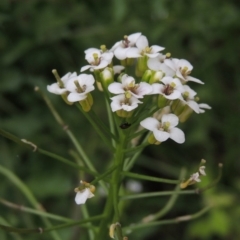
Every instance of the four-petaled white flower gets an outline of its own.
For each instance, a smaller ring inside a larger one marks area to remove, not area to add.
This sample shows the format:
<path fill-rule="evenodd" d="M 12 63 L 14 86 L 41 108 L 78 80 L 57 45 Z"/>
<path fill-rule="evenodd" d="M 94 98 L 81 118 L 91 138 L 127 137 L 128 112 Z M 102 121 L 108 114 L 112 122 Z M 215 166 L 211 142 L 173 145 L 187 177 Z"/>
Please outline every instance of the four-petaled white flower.
<path fill-rule="evenodd" d="M 153 134 L 156 140 L 160 142 L 166 141 L 169 137 L 173 140 L 178 143 L 183 143 L 185 140 L 185 136 L 182 130 L 181 129 L 174 127 L 177 126 L 179 121 L 177 116 L 173 114 L 167 114 L 162 116 L 162 118 L 160 122 L 156 119 L 151 117 L 147 118 L 140 122 L 141 126 L 153 132 Z"/>
<path fill-rule="evenodd" d="M 113 51 L 116 58 L 120 60 L 123 60 L 127 58 L 135 58 L 139 57 L 138 48 L 136 48 L 136 43 L 138 39 L 141 35 L 141 33 L 135 33 L 128 36 L 124 36 L 124 40 L 122 40 L 116 43 L 115 44 L 110 50 L 111 51 Z"/>
<path fill-rule="evenodd" d="M 154 58 L 158 56 L 160 51 L 164 50 L 166 48 L 156 45 L 154 45 L 150 47 L 149 46 L 148 40 L 145 35 L 144 37 L 143 35 L 139 37 L 136 43 L 137 49 L 138 49 L 139 57 L 141 57 L 145 55 L 149 57 L 150 58 Z"/>
<path fill-rule="evenodd" d="M 145 82 L 141 82 L 138 84 L 135 83 L 135 79 L 133 77 L 129 76 L 126 74 L 124 74 L 121 78 L 121 82 L 123 83 L 115 82 L 110 84 L 108 88 L 109 91 L 114 94 L 122 94 L 126 93 L 126 95 L 130 95 L 129 98 L 132 95 L 137 98 L 143 98 L 144 95 L 151 94 L 152 90 L 152 86 L 149 84 Z"/>
<path fill-rule="evenodd" d="M 75 199 L 76 204 L 84 204 L 88 198 L 90 198 L 94 197 L 94 195 L 89 188 L 86 188 L 82 190 L 77 192 Z"/>
<path fill-rule="evenodd" d="M 91 65 L 87 65 L 83 67 L 82 67 L 80 71 L 82 72 L 88 69 L 89 69 L 92 71 L 105 68 L 106 67 L 111 63 L 113 57 L 113 53 L 109 51 L 110 52 L 102 52 L 101 50 L 94 48 L 90 48 L 84 51 L 86 55 L 85 58 L 88 62 Z"/>
<path fill-rule="evenodd" d="M 193 90 L 187 85 L 183 85 L 182 88 L 182 95 L 180 99 L 185 103 L 192 109 L 197 113 L 199 113 L 199 104 L 194 100 L 194 96 L 195 97 L 197 93 Z"/>
<path fill-rule="evenodd" d="M 87 97 L 87 94 L 95 89 L 94 85 L 93 85 L 95 81 L 93 76 L 89 74 L 81 74 L 79 75 L 70 79 L 69 80 L 66 85 L 66 89 L 70 92 L 67 98 L 69 102 L 75 102 L 83 100 Z"/>
<path fill-rule="evenodd" d="M 63 94 L 63 93 L 67 92 L 66 85 L 69 80 L 70 79 L 77 76 L 76 72 L 70 73 L 72 72 L 68 72 L 68 73 L 64 75 L 61 79 L 61 80 L 60 84 L 59 82 L 55 83 L 52 84 L 47 86 L 47 90 L 52 93 L 59 95 Z"/>
<path fill-rule="evenodd" d="M 122 110 L 128 111 L 128 112 L 133 110 L 133 109 L 137 108 L 139 103 L 143 103 L 136 98 L 137 97 L 131 96 L 130 98 L 126 98 L 125 94 L 120 94 L 111 98 L 112 102 L 111 103 L 111 107 L 113 112 L 123 109 Z"/>
<path fill-rule="evenodd" d="M 172 100 L 177 99 L 181 97 L 182 87 L 182 85 L 179 79 L 177 78 L 168 77 L 164 77 L 161 81 L 165 85 L 157 83 L 152 84 L 153 90 L 152 94 L 160 94 L 164 96 L 166 98 Z"/>
<path fill-rule="evenodd" d="M 192 184 L 196 182 L 201 182 L 201 179 L 199 178 L 200 176 L 198 172 L 195 173 L 190 176 L 190 177 L 189 181 L 193 183 Z"/>
<path fill-rule="evenodd" d="M 181 59 L 171 58 L 173 59 L 166 59 L 164 62 L 166 65 L 174 71 L 176 76 L 184 82 L 191 81 L 202 84 L 204 84 L 202 81 L 196 78 L 189 76 L 190 75 L 193 68 L 193 67 L 187 60 Z"/>

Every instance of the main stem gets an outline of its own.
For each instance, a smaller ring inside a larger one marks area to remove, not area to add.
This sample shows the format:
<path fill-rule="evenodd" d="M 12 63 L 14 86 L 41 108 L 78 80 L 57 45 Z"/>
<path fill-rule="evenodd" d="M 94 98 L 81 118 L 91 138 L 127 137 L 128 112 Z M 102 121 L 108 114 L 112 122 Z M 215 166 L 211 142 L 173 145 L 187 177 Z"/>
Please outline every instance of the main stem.
<path fill-rule="evenodd" d="M 114 166 L 118 166 L 113 173 L 112 176 L 110 187 L 109 194 L 107 197 L 107 201 L 105 205 L 104 212 L 104 217 L 100 224 L 99 228 L 99 232 L 96 239 L 99 240 L 105 240 L 109 239 L 109 226 L 113 223 L 120 222 L 120 214 L 118 209 L 119 197 L 119 191 L 121 184 L 121 173 L 123 169 L 124 157 L 124 150 L 126 142 L 126 137 L 123 132 L 122 133 L 120 129 L 119 134 L 120 138 L 119 141 L 116 146 L 116 151 L 114 157 Z"/>

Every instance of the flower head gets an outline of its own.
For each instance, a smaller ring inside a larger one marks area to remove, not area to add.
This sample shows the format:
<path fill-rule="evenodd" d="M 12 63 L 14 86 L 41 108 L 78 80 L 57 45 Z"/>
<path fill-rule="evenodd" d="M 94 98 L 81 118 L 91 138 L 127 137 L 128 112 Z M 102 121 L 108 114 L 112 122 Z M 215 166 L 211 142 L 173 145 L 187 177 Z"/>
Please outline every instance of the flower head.
<path fill-rule="evenodd" d="M 112 52 L 104 52 L 101 50 L 94 48 L 90 48 L 86 50 L 85 51 L 85 55 L 86 53 L 85 59 L 88 61 L 89 65 L 87 65 L 81 68 L 81 72 L 85 71 L 85 70 L 89 69 L 92 71 L 105 68 L 106 67 L 112 62 L 113 54 Z"/>
<path fill-rule="evenodd" d="M 83 100 L 87 97 L 87 94 L 95 89 L 94 85 L 93 85 L 95 81 L 93 76 L 89 74 L 80 74 L 79 76 L 73 77 L 67 82 L 66 89 L 70 92 L 67 98 L 69 102 L 75 102 Z"/>
<path fill-rule="evenodd" d="M 141 103 L 143 103 L 136 98 L 137 97 L 131 96 L 130 98 L 126 98 L 125 94 L 120 94 L 111 98 L 112 102 L 111 103 L 111 107 L 113 112 L 120 110 L 123 110 L 128 112 L 133 110 L 138 107 L 138 104 Z"/>
<path fill-rule="evenodd" d="M 156 45 L 149 47 L 148 39 L 144 36 L 143 35 L 139 37 L 136 43 L 136 45 L 138 49 L 139 53 L 139 57 L 145 56 L 145 55 L 149 57 L 150 58 L 154 58 L 158 56 L 160 51 L 164 50 L 164 48 L 160 46 Z"/>
<path fill-rule="evenodd" d="M 135 83 L 135 79 L 133 77 L 129 76 L 126 74 L 125 74 L 121 77 L 121 81 L 122 83 L 115 82 L 110 84 L 108 88 L 108 89 L 111 93 L 118 94 L 122 94 L 128 92 L 129 97 L 132 97 L 129 95 L 132 95 L 137 98 L 143 98 L 144 95 L 149 94 L 152 92 L 152 86 L 149 84 L 145 82 L 141 82 L 138 84 Z"/>
<path fill-rule="evenodd" d="M 193 68 L 193 67 L 188 61 L 183 59 L 178 59 L 174 58 L 172 59 L 166 59 L 164 62 L 166 65 L 174 71 L 176 76 L 184 82 L 191 81 L 202 84 L 204 84 L 202 81 L 196 78 L 189 76 L 190 75 Z"/>
<path fill-rule="evenodd" d="M 172 114 L 166 114 L 164 115 L 163 115 L 161 120 L 160 123 L 157 119 L 150 117 L 140 122 L 141 126 L 153 132 L 153 134 L 156 140 L 160 142 L 166 141 L 169 137 L 173 140 L 178 143 L 183 143 L 185 140 L 185 136 L 183 132 L 183 131 L 178 128 L 174 127 L 178 125 L 178 118 L 176 115 Z"/>
<path fill-rule="evenodd" d="M 118 42 L 112 47 L 110 51 L 113 51 L 116 58 L 120 60 L 123 60 L 127 58 L 135 58 L 139 57 L 138 48 L 136 47 L 136 43 L 138 39 L 141 35 L 141 33 L 135 33 L 128 36 L 124 36 L 124 40 Z"/>
<path fill-rule="evenodd" d="M 84 204 L 88 198 L 90 198 L 94 197 L 94 196 L 93 192 L 95 191 L 95 187 L 94 186 L 89 184 L 89 183 L 82 181 L 80 181 L 80 186 L 74 190 L 77 193 L 75 199 L 76 204 Z"/>
<path fill-rule="evenodd" d="M 182 85 L 179 79 L 170 77 L 165 77 L 160 81 L 164 84 L 155 83 L 152 85 L 153 89 L 153 94 L 158 94 L 162 95 L 167 99 L 172 100 L 177 99 L 181 97 Z"/>

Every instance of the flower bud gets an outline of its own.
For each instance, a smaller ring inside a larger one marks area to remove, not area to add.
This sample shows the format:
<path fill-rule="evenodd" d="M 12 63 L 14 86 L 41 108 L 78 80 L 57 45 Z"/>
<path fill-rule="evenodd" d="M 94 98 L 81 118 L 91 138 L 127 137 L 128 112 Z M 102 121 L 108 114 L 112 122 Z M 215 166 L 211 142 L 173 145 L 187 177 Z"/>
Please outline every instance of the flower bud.
<path fill-rule="evenodd" d="M 113 69 L 108 67 L 106 67 L 100 74 L 100 75 L 102 86 L 103 84 L 106 89 L 107 89 L 107 88 L 110 84 L 114 82 L 114 76 Z"/>
<path fill-rule="evenodd" d="M 138 58 L 135 72 L 137 74 L 135 75 L 139 77 L 143 76 L 143 75 L 148 68 L 147 66 L 147 62 L 148 58 L 146 56 Z"/>
<path fill-rule="evenodd" d="M 187 105 L 185 105 L 183 112 L 177 117 L 179 117 L 179 121 L 182 123 L 186 121 L 191 115 L 193 112 L 193 110 Z"/>
<path fill-rule="evenodd" d="M 159 108 L 163 108 L 167 106 L 169 104 L 169 100 L 164 97 L 163 95 L 159 95 L 158 98 L 158 106 Z"/>

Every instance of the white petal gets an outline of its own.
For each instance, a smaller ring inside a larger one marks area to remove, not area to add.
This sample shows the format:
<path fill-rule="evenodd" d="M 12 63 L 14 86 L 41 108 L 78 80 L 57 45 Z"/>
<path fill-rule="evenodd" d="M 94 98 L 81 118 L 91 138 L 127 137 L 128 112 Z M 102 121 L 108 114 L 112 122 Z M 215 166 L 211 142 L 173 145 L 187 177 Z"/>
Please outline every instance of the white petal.
<path fill-rule="evenodd" d="M 128 36 L 128 40 L 130 41 L 130 45 L 131 43 L 132 45 L 136 43 L 138 39 L 141 35 L 141 33 L 136 33 L 132 34 Z"/>
<path fill-rule="evenodd" d="M 153 83 L 155 84 L 152 84 L 152 94 L 162 94 L 162 93 L 164 90 L 165 86 L 161 84 L 157 83 Z"/>
<path fill-rule="evenodd" d="M 150 45 L 148 45 L 148 41 L 146 37 L 147 36 L 143 36 L 143 35 L 139 37 L 136 43 L 137 48 L 141 50 L 142 50 L 147 47 Z"/>
<path fill-rule="evenodd" d="M 67 98 L 69 102 L 75 102 L 83 100 L 87 97 L 86 93 L 78 93 L 72 92 L 74 93 L 70 93 Z"/>
<path fill-rule="evenodd" d="M 191 76 L 187 76 L 186 80 L 188 81 L 192 81 L 200 84 L 204 84 L 205 83 L 200 80 Z"/>
<path fill-rule="evenodd" d="M 176 142 L 181 144 L 181 143 L 185 142 L 185 135 L 183 131 L 181 129 L 177 128 L 173 128 L 171 129 L 170 130 L 170 138 Z"/>
<path fill-rule="evenodd" d="M 130 49 L 129 47 L 126 53 L 127 58 L 136 58 L 141 57 L 141 55 L 138 48 L 132 47 Z"/>
<path fill-rule="evenodd" d="M 157 45 L 153 45 L 152 47 L 151 45 L 152 51 L 152 53 L 158 53 L 160 51 L 164 50 L 165 48 Z"/>
<path fill-rule="evenodd" d="M 128 50 L 128 48 L 124 48 L 118 47 L 114 52 L 116 58 L 120 60 L 123 60 L 127 58 L 126 54 Z"/>
<path fill-rule="evenodd" d="M 195 102 L 195 101 L 189 100 L 191 101 L 187 101 L 188 106 L 192 109 L 197 113 L 199 113 L 199 107 L 198 103 Z"/>
<path fill-rule="evenodd" d="M 88 193 L 87 189 L 82 190 L 84 191 L 78 192 L 77 193 L 75 199 L 76 204 L 84 204 L 88 198 L 89 194 L 89 191 Z"/>
<path fill-rule="evenodd" d="M 123 89 L 123 87 L 121 83 L 113 82 L 115 83 L 111 83 L 108 87 L 109 92 L 110 92 L 114 94 L 120 94 L 125 92 Z"/>
<path fill-rule="evenodd" d="M 166 97 L 164 98 L 166 98 L 170 100 L 172 100 L 180 98 L 181 94 L 181 92 L 177 90 L 173 90 L 173 92 L 169 95 L 162 94 Z"/>
<path fill-rule="evenodd" d="M 159 129 L 154 129 L 153 132 L 154 136 L 156 139 L 157 140 L 160 142 L 166 141 L 169 137 L 171 135 L 167 132 L 158 130 Z"/>
<path fill-rule="evenodd" d="M 120 74 L 121 72 L 122 71 L 123 71 L 125 67 L 120 65 L 115 65 L 117 66 L 113 66 L 114 75 L 115 74 Z"/>
<path fill-rule="evenodd" d="M 47 90 L 52 93 L 59 95 L 60 95 L 66 92 L 68 90 L 64 88 L 59 88 L 58 83 L 54 83 L 52 84 L 47 86 Z"/>
<path fill-rule="evenodd" d="M 174 114 L 165 114 L 164 116 L 163 114 L 161 121 L 162 123 L 167 122 L 169 122 L 171 126 L 172 127 L 173 127 L 177 126 L 179 121 L 178 117 Z"/>
<path fill-rule="evenodd" d="M 150 58 L 149 60 L 148 58 L 147 64 L 149 69 L 156 71 L 160 70 L 160 66 L 161 64 L 158 60 L 158 58 Z"/>
<path fill-rule="evenodd" d="M 140 122 L 140 125 L 145 128 L 151 131 L 153 131 L 153 130 L 158 128 L 159 124 L 160 124 L 158 120 L 154 118 L 150 117 L 147 118 Z"/>
<path fill-rule="evenodd" d="M 83 66 L 80 70 L 80 72 L 84 72 L 83 71 L 87 70 L 93 66 L 89 65 L 85 65 L 87 66 Z"/>

